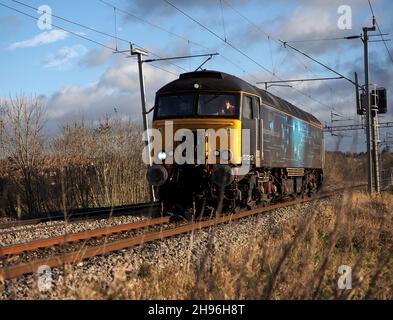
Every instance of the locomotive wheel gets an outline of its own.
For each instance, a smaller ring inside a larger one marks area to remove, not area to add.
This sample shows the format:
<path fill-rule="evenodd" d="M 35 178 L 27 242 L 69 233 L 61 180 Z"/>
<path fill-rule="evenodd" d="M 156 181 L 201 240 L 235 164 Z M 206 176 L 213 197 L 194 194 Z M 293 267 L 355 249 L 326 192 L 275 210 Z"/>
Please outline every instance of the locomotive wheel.
<path fill-rule="evenodd" d="M 182 217 L 188 221 L 191 221 L 194 217 L 195 219 L 194 210 L 191 208 L 186 207 L 181 204 L 175 204 L 172 210 L 175 216 L 177 216 Z"/>
<path fill-rule="evenodd" d="M 257 206 L 257 204 L 255 200 L 252 201 L 247 204 L 247 209 L 250 210 L 255 209 Z"/>
<path fill-rule="evenodd" d="M 195 217 L 194 210 L 191 208 L 184 210 L 183 214 L 184 218 L 188 221 L 194 221 L 195 219 Z"/>

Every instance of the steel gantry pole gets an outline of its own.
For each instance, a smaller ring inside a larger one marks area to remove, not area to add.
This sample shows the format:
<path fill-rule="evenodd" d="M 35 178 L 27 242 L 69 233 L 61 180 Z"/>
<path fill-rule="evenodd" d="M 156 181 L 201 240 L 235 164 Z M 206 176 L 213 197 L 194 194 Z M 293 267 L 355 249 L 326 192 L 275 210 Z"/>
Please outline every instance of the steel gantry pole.
<path fill-rule="evenodd" d="M 362 39 L 364 46 L 364 58 L 365 80 L 365 102 L 366 124 L 366 129 L 367 151 L 367 160 L 368 182 L 368 192 L 372 194 L 373 188 L 373 173 L 374 169 L 373 162 L 373 158 L 371 150 L 371 144 L 372 140 L 371 136 L 372 132 L 372 125 L 371 127 L 372 118 L 371 109 L 369 89 L 369 70 L 368 47 L 368 31 L 375 31 L 376 27 L 375 26 L 371 27 L 363 27 L 363 35 Z"/>
<path fill-rule="evenodd" d="M 145 141 L 146 146 L 150 145 L 149 144 L 149 140 L 148 123 L 148 119 L 146 107 L 146 94 L 144 78 L 143 71 L 143 61 L 142 56 L 143 54 L 139 52 L 135 52 L 137 53 L 132 53 L 137 55 L 138 62 L 139 78 L 140 87 L 141 103 L 142 108 L 143 124 L 144 131 L 146 132 L 147 136 L 147 141 Z M 149 154 L 149 164 L 151 167 L 152 163 L 150 153 Z"/>
<path fill-rule="evenodd" d="M 150 167 L 152 166 L 152 162 L 150 144 L 150 134 L 148 128 L 148 114 L 146 108 L 146 94 L 144 78 L 143 71 L 143 56 L 147 56 L 148 52 L 144 50 L 131 48 L 131 55 L 136 55 L 138 60 L 139 78 L 140 87 L 141 101 L 142 110 L 143 126 L 144 131 L 146 135 L 145 147 L 148 153 L 149 164 L 147 165 Z M 155 191 L 153 186 L 149 186 L 150 190 L 151 200 L 156 201 Z"/>

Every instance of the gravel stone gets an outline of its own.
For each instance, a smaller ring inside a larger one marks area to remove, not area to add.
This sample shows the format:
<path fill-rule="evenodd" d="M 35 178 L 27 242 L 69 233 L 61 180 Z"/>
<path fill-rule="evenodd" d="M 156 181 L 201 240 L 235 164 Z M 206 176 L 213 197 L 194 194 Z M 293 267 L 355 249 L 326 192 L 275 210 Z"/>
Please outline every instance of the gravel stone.
<path fill-rule="evenodd" d="M 24 299 L 29 298 L 38 299 L 62 299 L 61 293 L 57 286 L 66 279 L 68 274 L 72 273 L 73 283 L 67 283 L 68 286 L 76 287 L 85 281 L 99 280 L 103 285 L 110 284 L 113 280 L 117 271 L 125 270 L 130 274 L 137 274 L 141 266 L 150 265 L 154 267 L 163 268 L 174 264 L 184 266 L 198 261 L 205 253 L 210 243 L 212 244 L 215 252 L 219 252 L 228 246 L 237 246 L 244 245 L 261 234 L 273 234 L 281 224 L 296 223 L 297 219 L 311 213 L 316 204 L 325 205 L 332 202 L 332 198 L 275 210 L 214 227 L 197 231 L 192 234 L 185 234 L 136 247 L 126 249 L 103 256 L 97 256 L 76 265 L 65 268 L 52 268 L 53 287 L 50 292 L 43 294 L 38 291 L 37 275 L 29 275 L 6 281 L 2 284 L 0 279 L 0 299 Z M 1 243 L 15 243 L 62 234 L 64 227 L 53 226 L 49 224 L 48 228 L 37 231 L 23 231 L 23 226 L 18 231 L 18 236 L 14 237 L 10 235 L 0 235 Z M 110 222 L 106 220 L 74 223 L 68 226 L 68 230 L 75 232 L 107 226 L 109 222 L 111 225 L 138 221 L 142 218 L 134 217 L 113 218 Z"/>

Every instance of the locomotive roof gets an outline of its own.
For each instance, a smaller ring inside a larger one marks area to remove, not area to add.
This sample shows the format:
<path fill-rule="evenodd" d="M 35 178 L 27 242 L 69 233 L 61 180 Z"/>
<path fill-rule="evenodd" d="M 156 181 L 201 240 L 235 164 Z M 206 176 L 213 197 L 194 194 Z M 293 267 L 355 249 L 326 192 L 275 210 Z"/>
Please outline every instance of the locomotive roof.
<path fill-rule="evenodd" d="M 195 84 L 198 83 L 201 91 L 219 91 L 223 92 L 234 91 L 242 91 L 260 96 L 263 103 L 267 104 L 274 108 L 303 120 L 317 124 L 321 124 L 317 118 L 297 107 L 287 101 L 272 94 L 262 89 L 258 88 L 235 76 L 223 72 L 206 70 L 181 74 L 178 79 L 166 85 L 159 90 L 156 94 L 165 94 L 184 91 L 195 91 Z"/>

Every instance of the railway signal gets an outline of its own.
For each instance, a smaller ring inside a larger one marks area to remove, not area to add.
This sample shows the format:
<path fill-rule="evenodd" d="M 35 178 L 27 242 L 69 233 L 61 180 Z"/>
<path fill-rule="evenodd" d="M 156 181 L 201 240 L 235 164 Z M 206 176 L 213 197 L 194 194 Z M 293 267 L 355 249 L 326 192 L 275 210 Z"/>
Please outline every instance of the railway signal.
<path fill-rule="evenodd" d="M 373 90 L 372 90 L 371 94 L 373 105 L 374 106 L 376 106 L 376 111 L 380 114 L 386 114 L 387 112 L 387 93 L 385 88 L 377 88 Z"/>
<path fill-rule="evenodd" d="M 377 88 L 372 89 L 370 93 L 370 99 L 371 103 L 372 111 L 376 112 L 379 114 L 386 114 L 387 112 L 387 93 L 386 88 L 381 87 L 377 87 Z M 360 93 L 360 99 L 358 94 L 357 110 L 357 114 L 359 115 L 363 115 L 365 114 L 365 110 L 366 98 L 365 93 Z"/>

